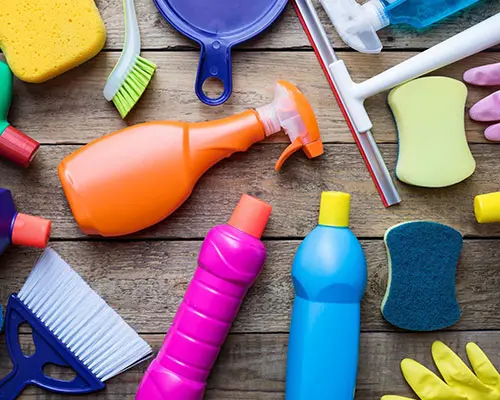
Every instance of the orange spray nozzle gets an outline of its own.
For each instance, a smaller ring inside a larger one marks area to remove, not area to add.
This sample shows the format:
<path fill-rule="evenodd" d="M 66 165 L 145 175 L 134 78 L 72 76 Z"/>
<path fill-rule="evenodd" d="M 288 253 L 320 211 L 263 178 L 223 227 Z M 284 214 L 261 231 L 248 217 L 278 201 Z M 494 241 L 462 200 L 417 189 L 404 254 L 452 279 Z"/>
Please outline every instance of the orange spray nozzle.
<path fill-rule="evenodd" d="M 286 81 L 278 81 L 275 90 L 275 97 L 272 103 L 257 109 L 259 116 L 265 127 L 267 137 L 282 130 L 287 134 L 292 143 L 284 150 L 275 166 L 275 170 L 279 171 L 287 159 L 298 150 L 302 149 L 308 158 L 314 158 L 323 154 L 323 145 L 317 121 L 313 110 L 309 102 L 303 93 L 294 85 Z"/>

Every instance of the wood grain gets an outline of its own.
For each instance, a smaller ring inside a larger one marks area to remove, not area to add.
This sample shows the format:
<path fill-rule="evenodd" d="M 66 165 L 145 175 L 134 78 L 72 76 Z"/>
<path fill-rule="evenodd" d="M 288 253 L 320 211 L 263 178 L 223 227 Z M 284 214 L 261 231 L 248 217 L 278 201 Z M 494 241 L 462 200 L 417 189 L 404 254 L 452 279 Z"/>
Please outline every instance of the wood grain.
<path fill-rule="evenodd" d="M 136 329 L 143 333 L 164 333 L 170 324 L 195 269 L 197 256 L 201 243 L 197 241 L 139 242 L 58 242 L 51 244 L 71 266 Z M 232 331 L 241 333 L 288 332 L 293 293 L 290 272 L 293 258 L 300 241 L 268 241 L 268 259 L 264 272 L 247 298 Z M 460 321 L 452 330 L 475 330 L 500 329 L 500 295 L 497 289 L 500 285 L 500 277 L 493 265 L 497 265 L 500 253 L 498 240 L 468 240 L 465 244 L 457 275 L 457 295 L 463 314 Z M 362 331 L 389 331 L 394 330 L 382 317 L 379 308 L 386 290 L 387 274 L 387 259 L 384 245 L 381 240 L 362 241 L 369 265 L 369 283 L 363 304 L 362 321 Z M 39 251 L 16 248 L 11 250 L 0 259 L 0 299 L 6 299 L 10 293 L 18 291 L 29 274 Z"/>
<path fill-rule="evenodd" d="M 200 121 L 224 117 L 254 107 L 266 104 L 272 100 L 274 83 L 279 79 L 286 79 L 297 84 L 308 97 L 316 113 L 323 139 L 326 143 L 352 143 L 354 142 L 313 52 L 238 52 L 234 58 L 234 84 L 233 97 L 222 107 L 211 107 L 201 104 L 193 90 L 198 56 L 192 52 L 145 52 L 144 56 L 158 64 L 159 68 L 149 88 L 125 122 L 121 120 L 113 104 L 107 102 L 102 95 L 104 84 L 119 55 L 115 53 L 102 53 L 94 60 L 83 66 L 44 84 L 30 85 L 16 80 L 10 120 L 13 125 L 45 144 L 81 144 L 136 123 L 155 120 L 169 120 Z M 341 53 L 355 81 L 362 81 L 404 60 L 417 53 L 393 52 L 380 55 L 364 55 L 357 53 Z M 382 94 L 367 100 L 367 106 L 374 125 L 374 134 L 378 142 L 396 143 L 396 128 L 386 101 L 387 94 Z M 471 67 L 500 61 L 500 53 L 484 53 L 442 69 L 435 73 L 461 79 L 464 71 Z M 483 132 L 486 125 L 473 122 L 467 117 L 466 131 L 470 142 L 485 143 Z M 468 107 L 497 88 L 470 88 Z M 285 142 L 287 138 L 281 136 L 271 140 Z"/>
<path fill-rule="evenodd" d="M 412 395 L 400 374 L 399 361 L 409 355 L 431 367 L 430 344 L 440 338 L 463 356 L 466 342 L 476 340 L 499 367 L 500 314 L 498 260 L 500 256 L 500 225 L 477 225 L 471 209 L 475 194 L 500 190 L 497 147 L 486 143 L 483 136 L 484 125 L 466 120 L 467 136 L 479 168 L 471 179 L 453 187 L 439 190 L 425 190 L 398 184 L 405 203 L 388 210 L 384 209 L 292 6 L 265 33 L 233 50 L 234 90 L 231 100 L 222 107 L 212 108 L 198 102 L 193 87 L 199 55 L 198 46 L 173 30 L 159 14 L 152 0 L 135 0 L 142 34 L 143 55 L 160 66 L 149 88 L 126 122 L 121 121 L 114 106 L 106 102 L 101 94 L 104 84 L 119 56 L 123 40 L 122 0 L 96 0 L 109 32 L 106 49 L 92 61 L 45 84 L 29 85 L 16 80 L 10 122 L 44 144 L 34 165 L 25 171 L 0 160 L 0 187 L 12 188 L 19 210 L 50 218 L 53 222 L 52 245 L 157 351 L 178 307 L 193 272 L 202 238 L 212 226 L 226 221 L 242 192 L 250 193 L 271 202 L 275 210 L 264 238 L 270 254 L 263 273 L 246 299 L 209 382 L 206 399 L 227 400 L 283 400 L 288 334 L 293 293 L 290 275 L 292 258 L 301 240 L 316 224 L 320 191 L 341 190 L 353 193 L 352 225 L 365 250 L 369 267 L 369 284 L 363 304 L 359 380 L 356 400 L 374 400 L 387 393 Z M 290 160 L 281 174 L 274 173 L 273 166 L 288 140 L 281 135 L 217 165 L 202 179 L 188 202 L 165 222 L 131 237 L 108 240 L 83 236 L 74 222 L 57 178 L 57 166 L 62 159 L 83 144 L 131 124 L 160 119 L 196 121 L 218 118 L 270 102 L 275 80 L 285 78 L 297 84 L 309 98 L 318 117 L 326 152 L 321 159 L 309 161 L 300 153 Z M 459 323 L 447 332 L 412 334 L 399 332 L 384 321 L 379 310 L 387 281 L 387 259 L 382 237 L 387 228 L 397 223 L 417 219 L 435 220 L 457 228 L 467 236 L 457 274 L 457 295 L 463 314 Z M 500 3 L 489 0 L 420 34 L 400 27 L 386 29 L 380 33 L 386 50 L 382 55 L 363 55 L 348 50 L 335 32 L 320 6 L 318 13 L 336 49 L 347 64 L 355 81 L 364 80 L 463 30 L 500 11 Z M 40 252 L 24 248 L 11 248 L 0 259 L 0 300 L 21 288 Z M 109 382 L 105 393 L 68 398 L 28 388 L 21 400 L 95 399 L 114 400 L 132 399 L 146 366 L 141 365 Z M 396 131 L 384 93 L 366 101 L 375 127 L 373 132 L 392 171 L 397 154 Z M 500 61 L 498 47 L 435 73 L 459 79 L 469 67 Z M 467 107 L 498 88 L 471 88 Z M 0 352 L 0 375 L 6 374 L 10 368 L 6 350 Z M 31 349 L 29 337 L 25 332 L 20 339 L 25 348 Z"/>
<path fill-rule="evenodd" d="M 442 332 L 435 334 L 375 333 L 361 335 L 359 373 L 356 400 L 378 400 L 382 395 L 389 394 L 412 395 L 411 391 L 404 381 L 399 368 L 400 361 L 407 356 L 413 358 L 436 371 L 429 351 L 434 340 L 442 340 L 465 359 L 465 345 L 472 340 L 480 345 L 496 366 L 500 366 L 500 355 L 498 351 L 500 331 L 489 332 Z M 229 400 L 280 400 L 284 398 L 286 359 L 288 336 L 284 334 L 271 334 L 269 335 L 231 335 L 226 342 L 208 383 L 206 399 Z M 115 400 L 133 399 L 146 365 L 141 365 L 117 377 L 109 382 L 106 391 L 99 394 L 83 396 L 86 399 Z M 38 399 L 57 400 L 61 399 L 76 400 L 83 398 L 47 394 L 38 389 L 28 388 L 19 400 L 33 400 Z M 146 339 L 157 350 L 162 343 L 163 335 L 147 335 Z M 6 357 L 0 357 L 0 373 L 5 374 L 9 368 Z M 23 335 L 22 342 L 24 348 L 31 349 L 29 338 Z"/>
<path fill-rule="evenodd" d="M 449 19 L 427 31 L 419 32 L 404 26 L 390 27 L 380 32 L 380 36 L 386 49 L 420 49 L 429 47 L 499 12 L 500 6 L 496 1 L 488 1 Z M 142 37 L 142 49 L 187 49 L 192 50 L 197 49 L 197 45 L 184 37 L 172 28 L 160 15 L 152 0 L 136 0 L 136 6 Z M 258 36 L 254 39 L 237 47 L 237 49 L 256 49 L 311 48 L 291 4 L 283 14 L 265 33 Z M 121 50 L 123 43 L 123 19 L 122 2 L 118 0 L 96 0 L 97 4 L 105 21 L 108 33 L 107 49 Z M 317 0 L 314 0 L 321 20 L 335 47 L 341 49 L 347 47 L 340 39 L 323 9 Z"/>
<path fill-rule="evenodd" d="M 403 199 L 403 204 L 388 209 L 384 208 L 355 145 L 325 145 L 325 155 L 315 160 L 309 160 L 302 154 L 296 154 L 279 174 L 274 171 L 274 164 L 285 146 L 281 144 L 268 145 L 257 145 L 244 154 L 238 154 L 218 164 L 202 178 L 190 199 L 175 213 L 164 221 L 134 236 L 142 238 L 203 238 L 208 230 L 216 224 L 225 223 L 242 193 L 249 193 L 270 202 L 274 209 L 272 217 L 265 234 L 269 238 L 304 237 L 316 224 L 320 192 L 327 190 L 341 190 L 352 194 L 352 228 L 359 237 L 381 237 L 390 226 L 407 220 L 428 219 L 451 225 L 467 236 L 500 237 L 500 224 L 477 224 L 473 212 L 473 199 L 476 194 L 500 191 L 500 186 L 495 178 L 500 175 L 500 165 L 498 161 L 498 150 L 497 146 L 477 144 L 470 146 L 477 163 L 477 170 L 471 178 L 450 188 L 432 189 L 417 188 L 398 183 Z M 57 166 L 61 160 L 75 150 L 77 146 L 44 146 L 33 166 L 27 170 L 22 170 L 1 160 L 0 187 L 6 187 L 12 190 L 20 210 L 49 218 L 53 221 L 53 239 L 85 238 L 77 226 L 69 209 L 57 176 Z M 381 145 L 388 166 L 393 169 L 397 150 L 395 145 Z"/>

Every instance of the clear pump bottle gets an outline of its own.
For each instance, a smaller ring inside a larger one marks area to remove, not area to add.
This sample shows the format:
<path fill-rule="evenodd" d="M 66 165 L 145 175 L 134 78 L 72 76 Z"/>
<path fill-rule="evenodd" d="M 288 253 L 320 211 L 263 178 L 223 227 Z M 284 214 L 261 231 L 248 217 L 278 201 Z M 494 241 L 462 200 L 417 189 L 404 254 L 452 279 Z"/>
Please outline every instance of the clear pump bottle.
<path fill-rule="evenodd" d="M 424 29 L 465 8 L 476 3 L 480 0 L 370 0 L 362 5 L 355 0 L 320 0 L 331 20 L 344 42 L 354 49 L 364 53 L 378 53 L 382 50 L 383 46 L 377 34 L 378 31 L 390 25 L 401 24 L 409 25 L 417 29 Z"/>

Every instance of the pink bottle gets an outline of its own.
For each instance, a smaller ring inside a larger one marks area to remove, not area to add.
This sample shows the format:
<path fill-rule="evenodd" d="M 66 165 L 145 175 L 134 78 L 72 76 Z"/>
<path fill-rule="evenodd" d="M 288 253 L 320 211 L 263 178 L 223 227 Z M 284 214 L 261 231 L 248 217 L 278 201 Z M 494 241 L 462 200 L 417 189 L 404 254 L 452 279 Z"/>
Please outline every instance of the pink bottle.
<path fill-rule="evenodd" d="M 243 195 L 228 224 L 217 226 L 210 230 L 202 246 L 196 271 L 164 342 L 159 354 L 149 367 L 138 389 L 135 400 L 199 400 L 203 398 L 207 379 L 248 290 L 256 280 L 262 269 L 266 258 L 266 249 L 260 239 L 271 213 L 271 205 L 247 195 Z"/>

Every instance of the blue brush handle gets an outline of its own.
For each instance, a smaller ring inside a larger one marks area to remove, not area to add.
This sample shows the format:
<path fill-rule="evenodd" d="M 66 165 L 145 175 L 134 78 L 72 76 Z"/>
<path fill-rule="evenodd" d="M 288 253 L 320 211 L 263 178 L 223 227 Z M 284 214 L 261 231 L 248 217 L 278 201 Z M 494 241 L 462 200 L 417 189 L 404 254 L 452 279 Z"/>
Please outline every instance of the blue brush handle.
<path fill-rule="evenodd" d="M 293 307 L 287 365 L 286 390 L 286 400 L 353 400 L 355 391 L 359 350 L 360 324 L 360 303 L 325 303 L 310 301 L 296 296 Z"/>
<path fill-rule="evenodd" d="M 35 385 L 57 393 L 70 394 L 80 394 L 93 392 L 104 389 L 105 385 L 94 376 L 66 347 L 60 340 L 44 327 L 42 323 L 21 301 L 16 295 L 12 295 L 9 300 L 5 321 L 5 329 L 8 351 L 13 364 L 13 371 L 0 382 L 0 400 L 13 400 L 17 398 L 25 387 L 29 385 Z M 18 332 L 19 326 L 26 322 L 32 327 L 33 339 L 36 349 L 34 354 L 30 356 L 25 356 L 21 349 Z M 43 372 L 43 368 L 48 363 L 71 368 L 76 372 L 76 377 L 71 381 L 64 381 L 48 377 Z"/>
<path fill-rule="evenodd" d="M 231 49 L 226 43 L 219 39 L 219 40 L 208 41 L 201 44 L 201 50 L 197 76 L 195 84 L 195 91 L 199 99 L 204 103 L 211 106 L 217 106 L 222 104 L 228 100 L 232 92 L 232 72 Z M 223 93 L 217 98 L 211 98 L 206 95 L 203 90 L 203 83 L 210 78 L 216 78 L 220 80 L 224 86 Z"/>

